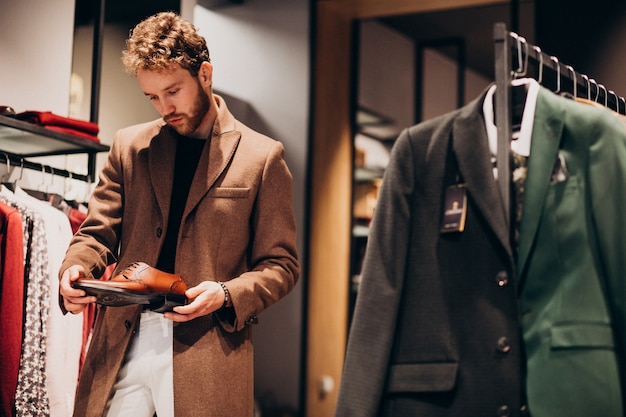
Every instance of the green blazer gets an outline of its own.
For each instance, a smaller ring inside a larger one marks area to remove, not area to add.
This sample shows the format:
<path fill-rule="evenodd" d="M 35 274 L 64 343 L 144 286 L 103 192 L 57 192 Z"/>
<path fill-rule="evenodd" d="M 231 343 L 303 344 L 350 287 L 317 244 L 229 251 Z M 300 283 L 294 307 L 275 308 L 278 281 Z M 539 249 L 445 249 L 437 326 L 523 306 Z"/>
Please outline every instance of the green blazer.
<path fill-rule="evenodd" d="M 583 417 L 599 416 L 623 417 L 623 405 L 626 289 L 626 132 L 623 122 L 609 110 L 598 108 L 560 97 L 542 87 L 537 99 L 524 199 L 517 258 L 523 335 L 527 360 L 527 392 L 529 409 L 533 417 Z"/>

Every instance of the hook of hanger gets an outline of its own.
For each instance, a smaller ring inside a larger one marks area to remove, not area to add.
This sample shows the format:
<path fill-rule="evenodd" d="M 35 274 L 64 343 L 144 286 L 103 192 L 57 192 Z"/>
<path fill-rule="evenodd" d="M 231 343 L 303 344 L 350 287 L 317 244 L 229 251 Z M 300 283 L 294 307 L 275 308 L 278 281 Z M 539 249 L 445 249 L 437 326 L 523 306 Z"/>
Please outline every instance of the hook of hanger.
<path fill-rule="evenodd" d="M 85 193 L 83 197 L 83 201 L 85 202 L 89 201 L 91 194 L 91 192 L 92 178 L 90 174 L 87 174 L 87 180 L 85 184 Z"/>
<path fill-rule="evenodd" d="M 24 159 L 22 158 L 20 158 L 20 172 L 19 177 L 14 180 L 13 183 L 13 189 L 15 189 L 17 185 L 18 181 L 22 180 L 23 176 L 24 166 Z"/>
<path fill-rule="evenodd" d="M 42 188 L 46 189 L 45 188 L 46 183 L 45 178 L 46 171 L 45 169 L 45 165 L 41 164 L 41 166 L 42 182 L 39 184 L 38 189 L 39 191 L 43 191 Z"/>
<path fill-rule="evenodd" d="M 584 74 L 582 74 L 581 77 L 586 81 L 587 95 L 587 99 L 590 100 L 591 100 L 591 85 L 588 76 Z"/>
<path fill-rule="evenodd" d="M 543 71 L 543 54 L 541 48 L 538 46 L 533 46 L 533 47 L 537 53 L 539 59 L 538 78 L 538 83 L 542 85 Z"/>
<path fill-rule="evenodd" d="M 510 34 L 516 41 L 518 53 L 517 52 L 518 64 L 518 68 L 513 70 L 512 74 L 514 78 L 517 78 L 517 74 L 521 74 L 523 70 L 522 53 L 520 36 L 513 32 L 510 32 Z"/>
<path fill-rule="evenodd" d="M 54 183 L 54 177 L 55 175 L 54 170 L 52 167 L 48 167 L 50 168 L 49 179 L 50 177 L 50 183 L 48 184 L 47 185 L 45 190 L 47 194 L 49 189 L 48 186 L 53 187 Z"/>
<path fill-rule="evenodd" d="M 6 162 L 7 170 L 7 172 L 6 176 L 3 176 L 1 181 L 4 182 L 4 181 L 9 179 L 11 175 L 11 166 L 10 159 L 9 155 L 5 152 L 1 152 L 4 154 Z"/>
<path fill-rule="evenodd" d="M 576 73 L 571 65 L 566 65 L 566 68 L 571 72 L 573 79 L 573 92 L 574 98 L 577 98 L 577 84 Z"/>
<path fill-rule="evenodd" d="M 624 112 L 620 114 L 626 114 L 626 99 L 624 97 L 620 96 L 619 97 L 619 101 L 622 101 L 624 104 Z"/>
<path fill-rule="evenodd" d="M 604 103 L 605 107 L 608 107 L 608 93 L 607 89 L 603 84 L 599 84 L 599 89 L 600 87 L 603 91 L 604 89 Z"/>
<path fill-rule="evenodd" d="M 556 67 L 555 69 L 557 73 L 557 78 L 556 76 L 557 83 L 557 87 L 555 93 L 559 93 L 561 89 L 561 83 L 560 64 L 558 58 L 554 57 L 556 56 L 552 56 L 550 57 L 553 62 L 555 62 Z"/>
<path fill-rule="evenodd" d="M 41 164 L 42 176 L 42 181 L 40 185 L 38 186 L 38 190 L 43 192 L 48 194 L 49 186 L 53 185 L 54 179 L 54 171 L 52 167 L 45 165 Z M 46 175 L 48 172 L 48 168 L 49 170 L 50 180 L 50 184 L 47 183 L 46 179 Z"/>
<path fill-rule="evenodd" d="M 597 82 L 593 79 L 589 79 L 589 82 L 594 84 L 596 88 L 596 93 L 594 98 L 593 101 L 597 102 L 599 97 L 599 88 Z"/>
<path fill-rule="evenodd" d="M 73 177 L 73 173 L 70 171 L 68 171 L 68 176 L 69 177 L 65 178 L 63 185 L 63 196 L 67 196 L 69 194 L 69 190 L 71 190 L 72 183 Z M 69 186 L 68 184 L 69 182 Z"/>
<path fill-rule="evenodd" d="M 528 44 L 525 38 L 513 33 L 511 34 L 516 38 L 518 54 L 518 69 L 514 71 L 514 78 L 523 77 L 527 74 L 529 56 L 528 51 Z M 522 42 L 524 45 L 524 53 L 522 53 Z"/>
<path fill-rule="evenodd" d="M 620 111 L 619 99 L 617 95 L 613 90 L 609 90 L 608 93 L 614 96 L 615 98 L 616 105 L 614 110 L 619 113 Z"/>

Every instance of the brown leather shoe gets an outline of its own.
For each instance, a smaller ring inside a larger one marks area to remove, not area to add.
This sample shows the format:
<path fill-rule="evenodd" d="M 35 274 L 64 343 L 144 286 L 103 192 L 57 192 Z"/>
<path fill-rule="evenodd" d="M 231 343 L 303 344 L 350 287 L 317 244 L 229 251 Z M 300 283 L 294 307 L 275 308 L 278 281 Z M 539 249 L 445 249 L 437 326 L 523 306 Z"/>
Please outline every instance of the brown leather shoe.
<path fill-rule="evenodd" d="M 143 304 L 148 309 L 159 312 L 171 311 L 174 306 L 187 304 L 185 293 L 187 286 L 181 275 L 163 272 L 142 262 L 135 262 L 126 268 L 118 275 L 108 280 L 101 280 L 89 278 L 81 278 L 73 283 L 73 287 L 84 290 L 87 294 L 96 296 L 98 304 L 110 306 L 123 306 L 133 304 Z"/>

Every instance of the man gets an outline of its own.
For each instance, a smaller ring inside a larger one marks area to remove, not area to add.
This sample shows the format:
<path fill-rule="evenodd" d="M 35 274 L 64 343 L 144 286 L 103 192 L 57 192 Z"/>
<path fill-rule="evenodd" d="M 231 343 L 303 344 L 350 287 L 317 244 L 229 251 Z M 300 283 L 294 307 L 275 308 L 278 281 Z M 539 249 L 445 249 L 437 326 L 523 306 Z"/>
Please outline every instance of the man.
<path fill-rule="evenodd" d="M 88 216 L 72 241 L 60 270 L 62 307 L 75 314 L 99 299 L 74 286 L 77 280 L 101 276 L 109 264 L 117 262 L 116 276 L 131 264 L 142 263 L 149 265 L 148 274 L 158 270 L 182 276 L 189 289 L 184 293 L 189 302 L 161 314 L 137 303 L 125 306 L 103 306 L 99 309 L 86 360 L 80 377 L 75 410 L 77 416 L 175 416 L 250 416 L 253 412 L 253 354 L 250 325 L 257 322 L 257 314 L 289 293 L 299 276 L 292 197 L 292 178 L 283 158 L 284 148 L 280 143 L 251 130 L 233 117 L 220 97 L 212 93 L 212 68 L 206 43 L 192 24 L 169 11 L 147 18 L 133 29 L 122 58 L 127 70 L 137 78 L 140 87 L 163 118 L 118 131 L 89 204 Z"/>

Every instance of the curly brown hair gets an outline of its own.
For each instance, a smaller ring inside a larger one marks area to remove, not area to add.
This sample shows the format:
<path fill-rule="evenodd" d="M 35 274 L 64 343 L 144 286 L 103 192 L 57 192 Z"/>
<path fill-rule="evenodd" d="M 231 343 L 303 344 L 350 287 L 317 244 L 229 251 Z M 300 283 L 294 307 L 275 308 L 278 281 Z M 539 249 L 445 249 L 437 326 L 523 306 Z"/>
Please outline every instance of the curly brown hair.
<path fill-rule="evenodd" d="M 139 70 L 152 70 L 159 71 L 169 69 L 176 64 L 190 72 L 193 76 L 197 76 L 198 72 L 203 61 L 210 62 L 209 52 L 205 39 L 198 32 L 196 27 L 173 12 L 161 12 L 147 18 L 135 26 L 126 42 L 126 48 L 122 53 L 122 61 L 127 72 L 135 76 Z"/>

